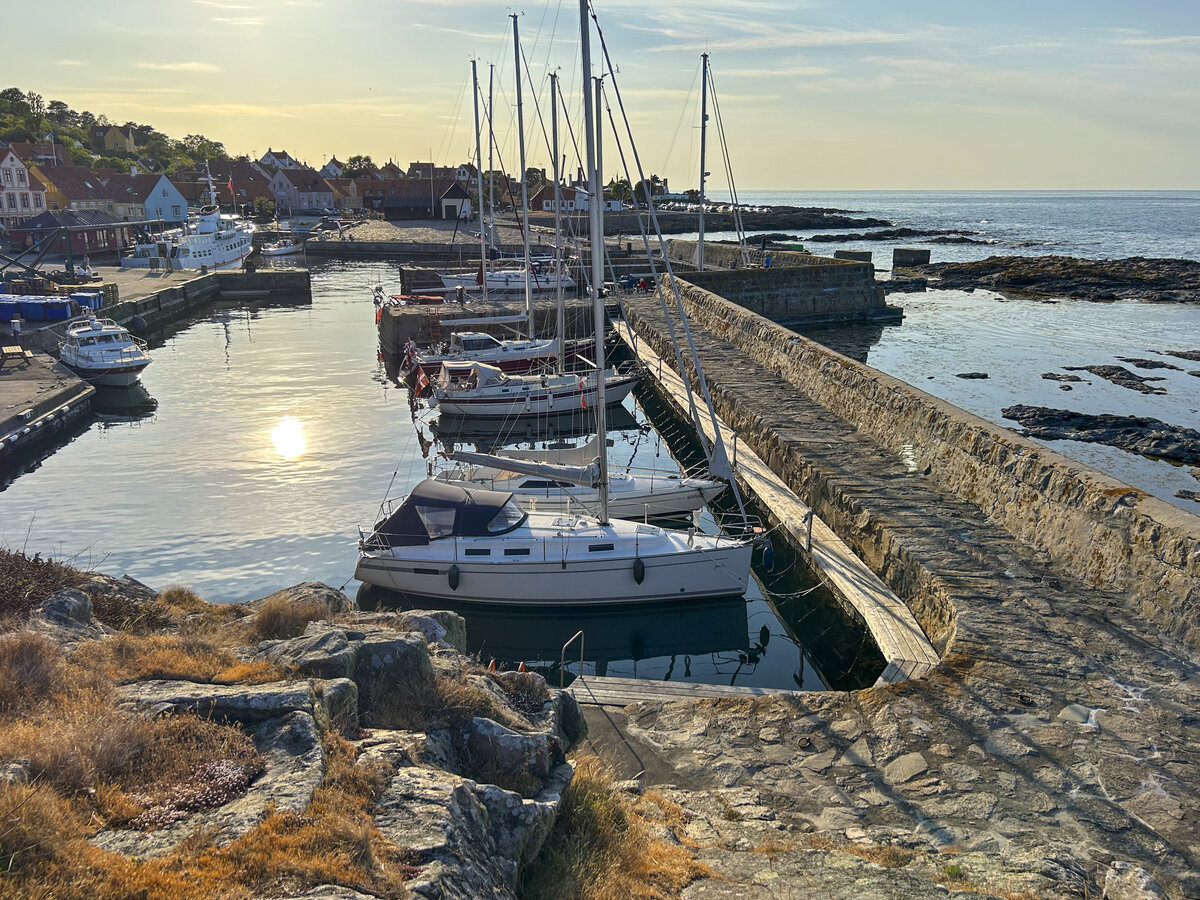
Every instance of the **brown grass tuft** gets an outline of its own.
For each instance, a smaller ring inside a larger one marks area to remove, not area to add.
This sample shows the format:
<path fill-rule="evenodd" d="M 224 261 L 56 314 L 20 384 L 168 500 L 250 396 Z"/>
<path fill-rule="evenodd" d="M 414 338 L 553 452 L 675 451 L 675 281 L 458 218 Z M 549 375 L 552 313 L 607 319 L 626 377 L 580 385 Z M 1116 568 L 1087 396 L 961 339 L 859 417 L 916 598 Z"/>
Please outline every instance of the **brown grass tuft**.
<path fill-rule="evenodd" d="M 594 756 L 577 759 L 575 776 L 564 794 L 558 820 L 537 859 L 523 870 L 517 886 L 521 900 L 539 900 L 564 897 L 604 900 L 611 898 L 635 898 L 639 900 L 674 897 L 695 879 L 714 875 L 711 869 L 696 861 L 688 849 L 654 838 L 645 822 L 638 816 L 632 803 L 614 788 L 614 775 Z"/>
<path fill-rule="evenodd" d="M 274 597 L 266 600 L 260 607 L 251 628 L 251 639 L 255 642 L 293 638 L 302 634 L 309 623 L 331 618 L 331 614 L 325 604 L 316 600 L 295 602 L 283 597 Z"/>
<path fill-rule="evenodd" d="M 0 619 L 16 622 L 24 619 L 32 608 L 59 590 L 79 586 L 85 577 L 77 571 L 50 559 L 42 559 L 38 553 L 31 557 L 23 553 L 0 548 Z"/>
<path fill-rule="evenodd" d="M 853 843 L 834 842 L 824 835 L 814 834 L 806 837 L 807 848 L 813 850 L 847 853 L 887 868 L 902 868 L 918 855 L 916 851 L 892 845 L 868 845 Z"/>
<path fill-rule="evenodd" d="M 118 683 L 150 679 L 176 679 L 207 683 L 262 683 L 282 679 L 286 675 L 281 669 L 267 662 L 251 663 L 242 662 L 230 652 L 201 637 L 160 635 L 145 636 L 123 633 L 108 640 L 88 643 L 77 649 L 74 659 L 77 663 L 103 673 L 108 678 Z"/>
<path fill-rule="evenodd" d="M 498 706 L 490 694 L 466 680 L 436 674 L 431 682 L 413 678 L 395 682 L 378 678 L 360 681 L 360 709 L 365 723 L 372 727 L 417 731 L 424 731 L 462 726 L 475 717 L 487 717 L 509 726 L 518 724 Z"/>
<path fill-rule="evenodd" d="M 75 834 L 82 828 L 82 823 L 68 802 L 64 801 L 50 788 L 41 784 L 0 783 L 0 871 L 15 872 L 28 869 L 40 861 L 52 860 L 63 848 L 63 835 Z"/>
<path fill-rule="evenodd" d="M 61 647 L 47 637 L 29 632 L 0 635 L 0 716 L 19 715 L 39 707 L 61 691 L 67 675 L 66 666 Z"/>
<path fill-rule="evenodd" d="M 509 702 L 517 712 L 529 718 L 540 715 L 546 700 L 549 696 L 545 681 L 542 677 L 533 673 L 521 673 L 506 673 L 503 677 L 494 679 L 506 695 Z"/>
<path fill-rule="evenodd" d="M 180 585 L 174 585 L 168 587 L 161 592 L 159 596 L 160 601 L 168 605 L 187 612 L 197 612 L 205 610 L 210 604 L 188 587 Z"/>

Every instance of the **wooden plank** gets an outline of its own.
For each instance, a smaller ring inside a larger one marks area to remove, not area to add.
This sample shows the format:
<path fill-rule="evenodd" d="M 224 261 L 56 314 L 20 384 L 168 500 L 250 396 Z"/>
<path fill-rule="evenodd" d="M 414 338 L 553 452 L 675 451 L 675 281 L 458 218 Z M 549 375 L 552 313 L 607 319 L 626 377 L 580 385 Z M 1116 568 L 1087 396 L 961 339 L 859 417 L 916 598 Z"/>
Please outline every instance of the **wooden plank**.
<path fill-rule="evenodd" d="M 792 691 L 731 685 L 719 685 L 685 682 L 671 682 L 596 676 L 578 677 L 566 690 L 582 705 L 625 706 L 637 702 L 657 702 L 685 700 L 756 697 L 796 693 Z"/>
<path fill-rule="evenodd" d="M 816 516 L 753 450 L 739 442 L 736 451 L 736 472 L 739 479 L 784 524 L 794 545 L 803 548 L 807 545 L 806 517 L 812 516 L 811 560 L 831 589 L 846 600 L 862 618 L 888 664 L 877 683 L 890 683 L 923 676 L 938 664 L 939 657 L 907 606 L 886 586 L 820 518 Z M 680 376 L 645 341 L 637 340 L 626 322 L 614 320 L 614 329 L 631 348 L 680 409 L 687 410 L 687 388 Z M 727 447 L 732 445 L 735 432 L 718 418 L 717 423 Z M 700 416 L 707 437 L 713 439 L 713 426 L 709 415 Z"/>

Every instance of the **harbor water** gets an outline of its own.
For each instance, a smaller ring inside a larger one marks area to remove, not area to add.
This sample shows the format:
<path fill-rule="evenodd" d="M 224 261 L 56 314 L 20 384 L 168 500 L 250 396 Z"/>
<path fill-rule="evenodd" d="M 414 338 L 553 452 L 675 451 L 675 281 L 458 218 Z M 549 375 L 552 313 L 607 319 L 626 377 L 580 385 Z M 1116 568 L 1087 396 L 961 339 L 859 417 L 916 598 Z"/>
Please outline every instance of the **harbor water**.
<path fill-rule="evenodd" d="M 151 342 L 152 365 L 143 373 L 143 390 L 106 396 L 95 423 L 0 490 L 0 544 L 117 576 L 127 574 L 158 589 L 185 584 L 210 601 L 240 603 L 304 581 L 321 581 L 355 594 L 354 570 L 360 526 L 370 530 L 385 497 L 399 497 L 426 475 L 428 465 L 456 446 L 487 447 L 496 441 L 489 431 L 441 434 L 435 411 L 410 408 L 408 390 L 390 381 L 377 355 L 372 287 L 396 288 L 397 270 L 385 263 L 332 263 L 313 268 L 311 306 L 219 306 Z M 772 607 L 755 582 L 746 598 L 678 607 L 522 616 L 511 611 L 467 610 L 472 651 L 507 662 L 559 660 L 563 641 L 585 628 L 588 669 L 620 675 L 782 688 L 846 687 L 873 681 L 881 666 L 852 624 L 843 620 L 818 589 L 778 566 L 768 578 L 780 601 Z M 632 397 L 614 416 L 610 457 L 614 469 L 632 464 L 676 473 L 671 452 Z M 587 430 L 560 426 L 553 437 L 570 438 Z M 540 435 L 518 433 L 525 447 Z M 717 527 L 708 515 L 703 530 Z"/>

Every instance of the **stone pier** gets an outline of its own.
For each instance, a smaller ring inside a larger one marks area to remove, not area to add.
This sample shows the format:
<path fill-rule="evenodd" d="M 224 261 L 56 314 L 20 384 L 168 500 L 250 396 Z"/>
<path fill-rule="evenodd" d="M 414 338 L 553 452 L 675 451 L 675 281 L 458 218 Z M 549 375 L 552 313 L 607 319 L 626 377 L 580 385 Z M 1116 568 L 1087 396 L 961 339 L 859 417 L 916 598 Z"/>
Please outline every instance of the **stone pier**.
<path fill-rule="evenodd" d="M 961 890 L 977 897 L 1200 897 L 1200 669 L 1200 519 L 807 339 L 699 287 L 685 288 L 687 311 L 719 414 L 908 606 L 942 659 L 925 677 L 859 691 L 720 700 L 640 702 L 610 713 L 626 761 L 688 812 L 679 833 L 720 876 L 685 890 L 688 898 L 775 897 L 783 886 L 804 885 L 806 895 L 836 897 L 938 897 Z M 667 360 L 664 320 L 656 299 L 628 298 L 628 320 L 638 335 Z"/>

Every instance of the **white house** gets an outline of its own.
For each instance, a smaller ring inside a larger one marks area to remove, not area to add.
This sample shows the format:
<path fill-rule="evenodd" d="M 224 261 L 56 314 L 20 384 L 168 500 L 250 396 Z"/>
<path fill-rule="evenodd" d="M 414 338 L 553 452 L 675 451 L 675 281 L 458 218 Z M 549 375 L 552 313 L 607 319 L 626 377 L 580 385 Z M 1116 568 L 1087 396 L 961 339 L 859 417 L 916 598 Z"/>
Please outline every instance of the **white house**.
<path fill-rule="evenodd" d="M 0 149 L 0 225 L 6 231 L 23 222 L 40 214 L 45 211 L 45 188 L 37 178 L 30 173 L 24 162 L 9 148 Z"/>
<path fill-rule="evenodd" d="M 171 224 L 177 224 L 186 221 L 188 205 L 186 198 L 176 185 L 164 175 L 157 174 L 115 175 L 105 182 L 114 202 L 114 215 L 125 221 L 159 220 Z"/>
<path fill-rule="evenodd" d="M 326 178 L 341 178 L 344 168 L 344 164 L 337 160 L 336 156 L 331 158 L 319 172 L 320 175 Z"/>
<path fill-rule="evenodd" d="M 304 168 L 302 164 L 293 158 L 285 151 L 274 151 L 269 148 L 266 154 L 261 157 L 258 162 L 263 166 L 272 169 L 283 169 L 296 170 Z"/>
<path fill-rule="evenodd" d="M 590 211 L 590 201 L 588 192 L 586 188 L 579 187 L 567 190 L 567 194 L 574 194 L 574 201 L 573 209 L 577 210 L 586 211 Z M 606 212 L 620 212 L 623 207 L 621 200 L 606 198 L 603 204 L 603 210 Z"/>

